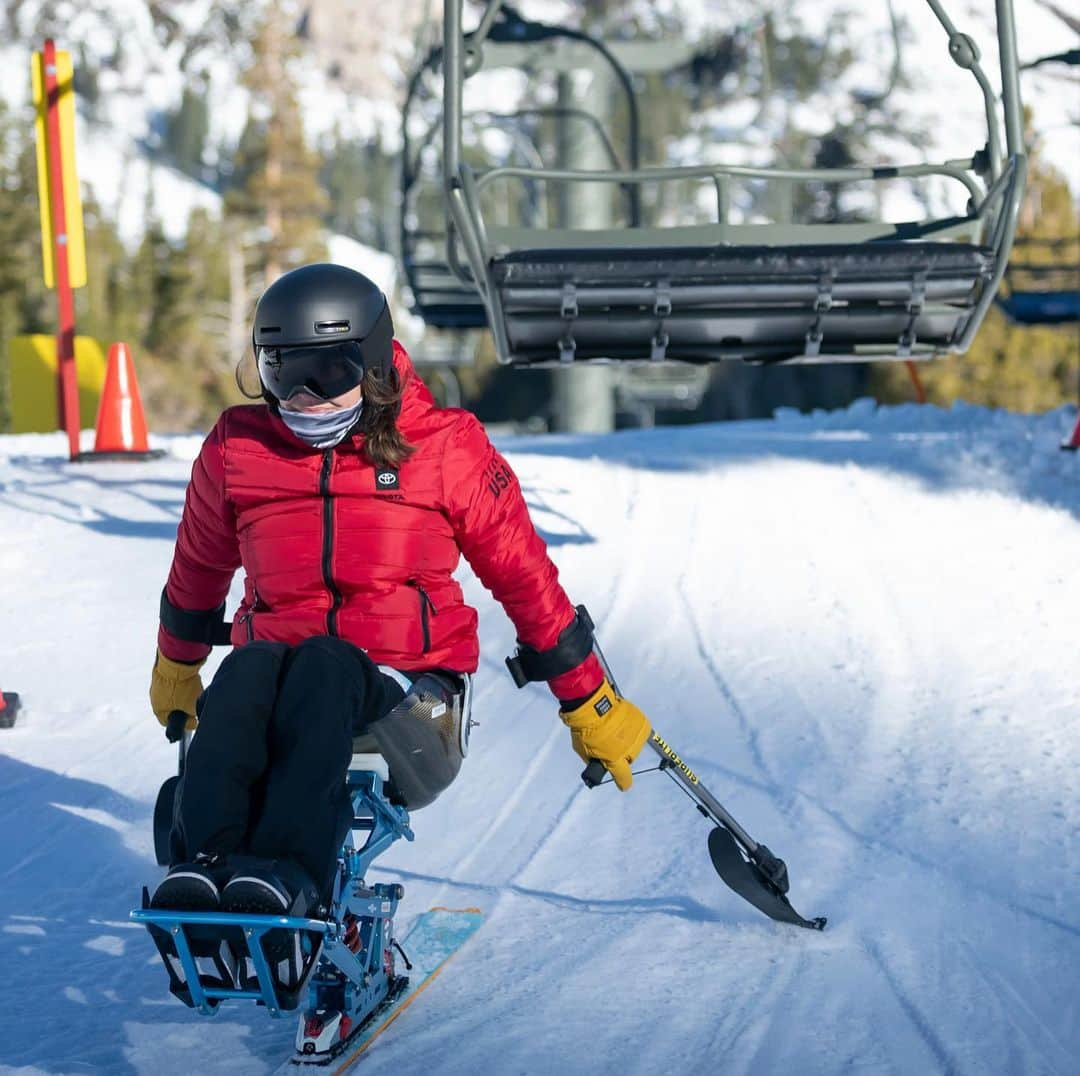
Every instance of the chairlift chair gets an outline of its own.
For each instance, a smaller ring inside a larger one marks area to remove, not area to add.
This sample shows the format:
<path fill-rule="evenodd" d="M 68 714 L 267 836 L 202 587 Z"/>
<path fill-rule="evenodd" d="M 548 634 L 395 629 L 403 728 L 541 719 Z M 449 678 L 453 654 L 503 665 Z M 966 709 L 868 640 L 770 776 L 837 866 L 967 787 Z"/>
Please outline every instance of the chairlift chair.
<path fill-rule="evenodd" d="M 1024 253 L 1026 259 L 1021 262 L 1010 261 L 1005 272 L 1003 292 L 997 296 L 998 305 L 1013 323 L 1026 326 L 1054 326 L 1080 322 L 1080 260 L 1076 257 L 1080 249 L 1080 238 L 1049 238 L 1019 237 L 1014 242 L 1014 249 Z"/>
<path fill-rule="evenodd" d="M 1005 271 L 1003 292 L 997 295 L 998 305 L 1012 323 L 1026 326 L 1071 324 L 1080 322 L 1080 235 L 1072 237 L 1017 237 L 1013 245 L 1025 254 L 1025 260 L 1021 262 L 1010 261 Z M 1042 57 L 1021 66 L 1020 71 L 1030 70 L 1049 64 L 1080 65 L 1080 47 Z"/>
<path fill-rule="evenodd" d="M 465 158 L 463 84 L 497 55 L 498 35 L 520 20 L 499 0 L 486 0 L 477 29 L 463 31 L 463 0 L 447 0 L 444 4 L 442 166 L 449 227 L 445 261 L 459 285 L 478 294 L 500 361 L 518 366 L 678 360 L 700 364 L 730 357 L 759 362 L 819 362 L 888 359 L 923 359 L 967 349 L 999 286 L 1013 240 L 1025 175 L 1012 1 L 995 0 L 1002 79 L 1001 106 L 982 67 L 977 45 L 952 24 L 939 0 L 926 0 L 946 33 L 951 59 L 975 78 L 985 104 L 987 147 L 966 159 L 901 166 L 789 169 L 712 165 L 586 169 L 507 165 L 479 168 Z M 799 185 L 939 177 L 962 186 L 967 201 L 964 213 L 903 223 L 869 220 L 801 224 L 780 212 L 768 223 L 740 219 L 731 209 L 736 187 L 766 180 L 787 196 Z M 642 194 L 654 185 L 694 180 L 715 189 L 715 217 L 707 224 L 673 225 L 628 214 L 620 227 L 505 225 L 493 215 L 500 188 L 532 182 L 577 189 L 589 184 L 613 184 L 632 193 L 631 202 L 640 210 Z"/>

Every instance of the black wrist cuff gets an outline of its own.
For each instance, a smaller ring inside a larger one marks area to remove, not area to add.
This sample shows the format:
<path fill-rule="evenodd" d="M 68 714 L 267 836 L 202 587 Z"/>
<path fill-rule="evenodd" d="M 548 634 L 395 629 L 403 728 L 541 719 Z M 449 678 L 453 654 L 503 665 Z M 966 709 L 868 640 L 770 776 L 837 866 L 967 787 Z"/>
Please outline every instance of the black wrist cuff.
<path fill-rule="evenodd" d="M 579 604 L 574 619 L 560 634 L 556 645 L 544 651 L 540 651 L 520 642 L 514 655 L 506 658 L 506 664 L 517 687 L 524 687 L 527 683 L 546 681 L 577 668 L 593 651 L 593 635 L 594 625 L 585 607 Z"/>
<path fill-rule="evenodd" d="M 184 641 L 209 645 L 227 645 L 230 641 L 231 625 L 224 620 L 225 601 L 212 610 L 194 611 L 182 609 L 171 603 L 163 589 L 161 597 L 159 617 L 161 624 L 174 638 Z"/>

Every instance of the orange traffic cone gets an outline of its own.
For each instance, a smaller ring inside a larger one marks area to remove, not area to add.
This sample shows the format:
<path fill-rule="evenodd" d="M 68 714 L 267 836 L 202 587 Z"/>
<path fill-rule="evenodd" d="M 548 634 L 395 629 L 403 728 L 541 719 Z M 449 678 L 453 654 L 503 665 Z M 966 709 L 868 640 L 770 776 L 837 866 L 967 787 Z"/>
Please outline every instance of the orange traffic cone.
<path fill-rule="evenodd" d="M 130 350 L 125 343 L 114 343 L 109 347 L 106 375 L 98 412 L 94 451 L 81 454 L 82 459 L 141 459 L 158 457 L 164 454 L 161 450 L 149 450 L 147 428 Z"/>
<path fill-rule="evenodd" d="M 1 692 L 0 697 L 0 728 L 9 728 L 14 726 L 16 718 L 20 705 L 20 699 L 17 693 Z"/>

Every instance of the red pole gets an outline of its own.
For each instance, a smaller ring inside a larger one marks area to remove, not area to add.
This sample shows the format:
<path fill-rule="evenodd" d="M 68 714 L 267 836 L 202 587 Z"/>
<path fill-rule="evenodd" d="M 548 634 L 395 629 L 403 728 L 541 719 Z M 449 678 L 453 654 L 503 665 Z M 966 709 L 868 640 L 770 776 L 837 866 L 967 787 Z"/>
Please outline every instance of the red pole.
<path fill-rule="evenodd" d="M 913 385 L 916 397 L 918 403 L 925 404 L 927 399 L 925 391 L 915 365 L 912 361 L 906 361 L 905 363 L 911 380 Z"/>
<path fill-rule="evenodd" d="M 1066 441 L 1062 443 L 1060 447 L 1064 450 L 1073 451 L 1080 449 L 1080 415 L 1078 418 L 1072 433 Z"/>
<path fill-rule="evenodd" d="M 55 45 L 50 37 L 45 43 L 43 56 L 49 171 L 49 187 L 54 239 L 54 261 L 59 320 L 57 338 L 58 403 L 60 424 L 68 433 L 70 459 L 75 459 L 79 453 L 80 412 L 74 350 L 75 320 L 73 293 L 70 285 L 59 113 L 59 88 L 57 80 Z"/>

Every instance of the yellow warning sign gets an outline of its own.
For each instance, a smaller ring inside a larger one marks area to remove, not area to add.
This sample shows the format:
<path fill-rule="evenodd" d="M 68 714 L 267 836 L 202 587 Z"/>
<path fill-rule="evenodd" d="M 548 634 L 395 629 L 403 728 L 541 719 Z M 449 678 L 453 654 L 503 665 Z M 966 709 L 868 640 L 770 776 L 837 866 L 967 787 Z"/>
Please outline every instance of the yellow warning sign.
<path fill-rule="evenodd" d="M 72 60 L 69 52 L 56 50 L 55 54 L 60 140 L 61 172 L 64 191 L 64 210 L 70 286 L 76 288 L 85 286 L 87 276 L 83 216 L 75 158 L 75 108 Z M 46 83 L 43 52 L 35 52 L 31 58 L 33 98 L 36 116 L 35 123 L 39 203 L 45 285 L 50 288 L 55 287 L 54 246 L 55 238 L 54 222 L 49 191 L 51 165 L 47 121 Z"/>
<path fill-rule="evenodd" d="M 12 418 L 11 433 L 50 432 L 58 429 L 56 340 L 54 336 L 35 334 L 14 337 L 10 345 L 10 395 Z M 97 413 L 106 371 L 106 350 L 98 340 L 83 336 L 75 336 L 75 355 L 78 380 L 80 414 L 84 425 L 92 426 Z"/>

